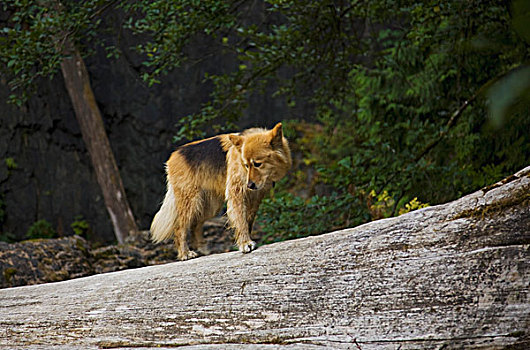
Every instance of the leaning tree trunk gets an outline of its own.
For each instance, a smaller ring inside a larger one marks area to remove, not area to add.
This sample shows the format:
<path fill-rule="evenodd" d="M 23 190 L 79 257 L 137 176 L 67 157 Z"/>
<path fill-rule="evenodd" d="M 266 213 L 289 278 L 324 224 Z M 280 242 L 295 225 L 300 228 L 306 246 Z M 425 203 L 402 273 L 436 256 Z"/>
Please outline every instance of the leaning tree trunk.
<path fill-rule="evenodd" d="M 234 252 L 209 256 L 187 261 L 99 275 L 62 282 L 0 290 L 0 345 L 13 349 L 92 349 L 100 348 L 267 349 L 462 349 L 530 349 L 530 167 L 504 181 L 450 203 L 418 210 L 407 214 L 320 236 L 289 241 L 261 247 L 249 254 Z"/>
<path fill-rule="evenodd" d="M 89 153 L 98 183 L 102 191 L 106 207 L 113 225 L 115 235 L 119 243 L 123 243 L 127 236 L 138 231 L 132 212 L 129 205 L 118 168 L 106 133 L 101 115 L 91 88 L 87 69 L 79 52 L 70 41 L 66 38 L 65 51 L 68 55 L 61 63 L 61 68 L 65 84 L 72 102 L 85 144 Z"/>

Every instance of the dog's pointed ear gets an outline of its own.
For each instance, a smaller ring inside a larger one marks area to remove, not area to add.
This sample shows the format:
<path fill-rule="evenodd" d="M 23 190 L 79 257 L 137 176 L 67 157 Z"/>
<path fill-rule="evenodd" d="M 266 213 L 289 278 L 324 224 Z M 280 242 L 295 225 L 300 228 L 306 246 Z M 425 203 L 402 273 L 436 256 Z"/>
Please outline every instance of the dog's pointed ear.
<path fill-rule="evenodd" d="M 240 150 L 243 143 L 243 137 L 239 135 L 235 134 L 230 134 L 228 135 L 231 142 L 238 150 Z"/>
<path fill-rule="evenodd" d="M 282 123 L 277 123 L 274 128 L 270 131 L 271 136 L 271 140 L 270 142 L 273 147 L 273 148 L 280 147 L 282 146 L 283 142 L 283 138 Z"/>

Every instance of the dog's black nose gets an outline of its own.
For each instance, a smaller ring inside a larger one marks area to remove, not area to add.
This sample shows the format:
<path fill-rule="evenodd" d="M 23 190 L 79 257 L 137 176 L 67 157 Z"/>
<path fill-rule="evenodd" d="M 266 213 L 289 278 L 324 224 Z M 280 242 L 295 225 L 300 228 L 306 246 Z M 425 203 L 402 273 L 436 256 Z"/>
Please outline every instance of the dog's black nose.
<path fill-rule="evenodd" d="M 256 184 L 254 182 L 250 181 L 249 181 L 247 185 L 248 188 L 252 190 L 256 190 L 257 188 Z"/>

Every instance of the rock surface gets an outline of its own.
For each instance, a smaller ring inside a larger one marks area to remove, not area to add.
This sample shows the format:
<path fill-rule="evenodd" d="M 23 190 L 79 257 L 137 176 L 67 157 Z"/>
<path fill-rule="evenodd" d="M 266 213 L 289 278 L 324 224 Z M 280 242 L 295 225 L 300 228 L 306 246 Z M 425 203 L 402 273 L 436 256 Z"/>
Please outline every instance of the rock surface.
<path fill-rule="evenodd" d="M 61 281 L 91 275 L 177 261 L 177 255 L 172 242 L 157 244 L 151 242 L 148 231 L 142 231 L 138 235 L 128 237 L 124 245 L 112 245 L 92 249 L 87 241 L 81 237 L 77 236 L 54 239 L 44 239 L 32 240 L 11 244 L 0 242 L 0 288 L 11 287 Z M 226 222 L 224 218 L 217 218 L 205 222 L 204 231 L 206 242 L 211 253 L 228 252 L 234 245 L 232 234 L 226 227 Z"/>
<path fill-rule="evenodd" d="M 58 239 L 46 239 L 29 241 L 11 244 L 0 242 L 0 288 L 30 284 L 61 281 L 68 279 L 86 276 L 93 274 L 93 270 L 91 265 L 88 242 L 81 237 L 76 236 Z"/>
<path fill-rule="evenodd" d="M 0 347 L 15 349 L 175 348 L 194 349 L 424 349 L 429 348 L 530 349 L 530 166 L 506 180 L 450 203 L 423 209 L 403 215 L 328 234 L 264 246 L 247 255 L 235 252 L 207 256 L 192 260 L 92 276 L 68 281 L 0 290 Z"/>

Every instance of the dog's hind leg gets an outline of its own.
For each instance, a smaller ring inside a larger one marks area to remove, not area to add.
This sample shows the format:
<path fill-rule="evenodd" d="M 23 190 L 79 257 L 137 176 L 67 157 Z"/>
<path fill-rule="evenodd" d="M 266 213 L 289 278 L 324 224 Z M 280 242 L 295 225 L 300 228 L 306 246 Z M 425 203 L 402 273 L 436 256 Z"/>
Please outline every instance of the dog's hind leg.
<path fill-rule="evenodd" d="M 209 251 L 207 247 L 207 244 L 204 238 L 203 233 L 203 225 L 205 220 L 203 219 L 197 221 L 193 224 L 190 240 L 190 246 L 194 249 L 205 255 L 209 254 Z"/>
<path fill-rule="evenodd" d="M 202 204 L 203 204 L 201 215 L 194 223 L 192 227 L 192 233 L 191 240 L 190 244 L 192 248 L 197 250 L 206 255 L 210 254 L 210 251 L 204 238 L 203 231 L 203 226 L 205 221 L 219 214 L 223 204 L 224 198 L 210 191 L 202 191 L 203 200 Z"/>
<path fill-rule="evenodd" d="M 203 200 L 200 192 L 191 190 L 185 191 L 182 189 L 177 188 L 175 191 L 178 199 L 176 204 L 177 206 L 178 215 L 176 229 L 174 237 L 179 260 L 186 260 L 197 257 L 197 253 L 189 249 L 187 238 L 189 234 L 193 234 L 197 223 L 203 215 Z"/>
<path fill-rule="evenodd" d="M 175 246 L 177 250 L 178 254 L 178 260 L 186 260 L 191 259 L 197 257 L 197 253 L 189 249 L 187 241 L 187 237 L 190 230 L 179 226 L 175 231 Z"/>

